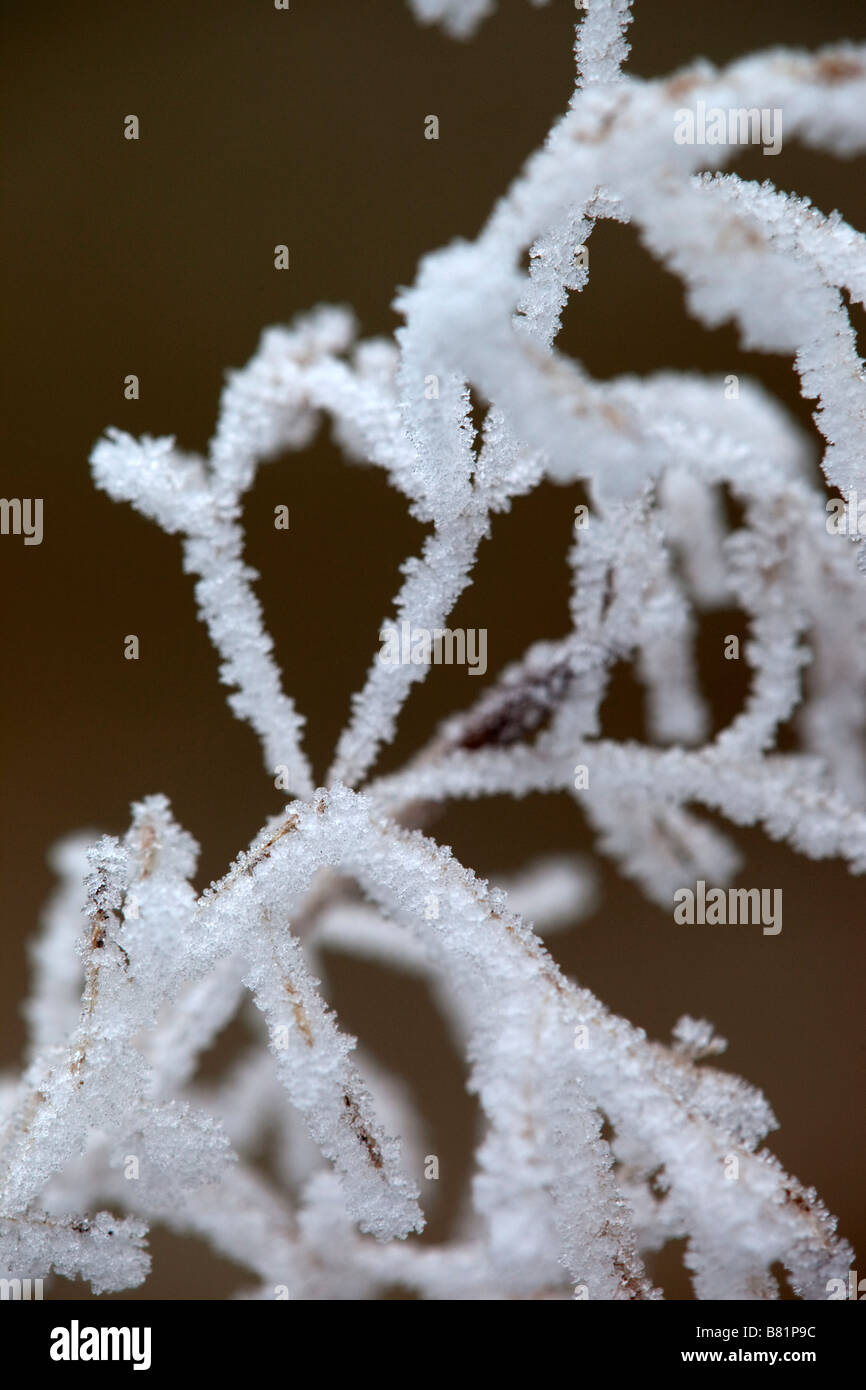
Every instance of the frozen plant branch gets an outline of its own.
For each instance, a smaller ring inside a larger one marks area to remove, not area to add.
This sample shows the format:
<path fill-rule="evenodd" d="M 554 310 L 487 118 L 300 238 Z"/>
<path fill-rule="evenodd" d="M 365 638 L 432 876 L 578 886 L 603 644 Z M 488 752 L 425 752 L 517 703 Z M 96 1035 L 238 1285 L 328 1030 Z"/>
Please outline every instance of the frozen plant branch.
<path fill-rule="evenodd" d="M 147 1276 L 147 1223 L 201 1236 L 250 1271 L 242 1298 L 371 1298 L 396 1281 L 428 1298 L 657 1299 L 644 1257 L 682 1237 L 699 1299 L 774 1299 L 780 1264 L 800 1298 L 820 1299 L 853 1259 L 817 1195 L 786 1175 L 762 1143 L 776 1121 L 760 1092 L 704 1063 L 725 1046 L 706 1021 L 682 1017 L 669 1047 L 654 1043 L 563 974 L 538 937 L 590 911 L 596 889 L 591 866 L 557 858 L 515 869 L 507 885 L 491 888 L 422 831 L 447 798 L 570 791 L 597 836 L 597 847 L 658 904 L 698 877 L 728 884 L 739 867 L 735 847 L 699 810 L 763 830 L 809 857 L 841 856 L 855 873 L 866 872 L 866 596 L 854 494 L 864 487 L 866 381 L 845 301 L 865 302 L 866 242 L 835 213 L 825 217 L 805 199 L 725 173 L 733 136 L 705 147 L 672 138 L 682 103 L 783 111 L 786 136 L 843 156 L 866 149 L 866 50 L 843 43 L 813 55 L 776 49 L 718 70 L 703 62 L 666 80 L 645 81 L 622 72 L 630 10 L 624 0 L 591 0 L 577 37 L 578 80 L 571 104 L 478 235 L 424 257 L 414 285 L 396 300 L 405 322 L 392 341 L 361 341 L 348 311 L 321 307 L 289 327 L 266 330 L 250 364 L 229 376 L 207 459 L 111 429 L 91 454 L 96 485 L 179 536 L 233 711 L 258 733 L 268 774 L 284 768 L 292 799 L 204 895 L 190 886 L 198 849 L 161 796 L 136 803 L 127 836 L 65 841 L 54 857 L 60 882 L 35 949 L 26 1068 L 0 1087 L 0 1274 L 85 1277 L 96 1291 L 134 1286 Z M 244 554 L 241 503 L 261 463 L 307 446 L 324 416 L 351 464 L 380 466 L 428 532 L 420 554 L 407 560 L 389 621 L 440 630 L 466 585 L 492 517 L 543 481 L 583 485 L 592 505 L 567 558 L 573 577 L 569 632 L 535 644 L 398 772 L 373 780 L 374 763 L 427 664 L 373 662 L 320 788 L 301 748 L 302 719 L 283 687 Z M 601 220 L 634 221 L 649 250 L 683 279 L 692 313 L 709 327 L 731 319 L 748 347 L 791 355 L 826 445 L 821 467 L 843 497 L 844 535 L 827 524 L 827 497 L 811 478 L 809 442 L 759 386 L 743 381 L 733 405 L 721 380 L 677 372 L 599 382 L 554 347 L 563 308 L 589 276 L 578 253 Z M 421 1244 L 422 1127 L 403 1085 L 359 1053 L 327 1004 L 320 979 L 324 948 L 374 960 L 426 982 L 464 1057 L 484 1118 L 469 1207 L 452 1241 Z M 735 604 L 748 616 L 750 688 L 742 710 L 712 738 L 693 647 L 702 613 Z M 648 742 L 602 739 L 599 713 L 615 663 L 630 661 L 647 694 Z M 247 999 L 259 1043 L 216 1086 L 199 1080 L 198 1061 Z M 417 17 L 464 38 L 495 8 L 488 0 L 411 0 Z M 276 1136 L 278 1155 L 269 1179 L 252 1162 L 263 1134 Z M 800 751 L 779 752 L 779 728 L 797 719 Z M 478 439 L 471 423 L 470 389 L 488 406 Z M 730 529 L 722 489 L 738 501 L 742 520 Z"/>

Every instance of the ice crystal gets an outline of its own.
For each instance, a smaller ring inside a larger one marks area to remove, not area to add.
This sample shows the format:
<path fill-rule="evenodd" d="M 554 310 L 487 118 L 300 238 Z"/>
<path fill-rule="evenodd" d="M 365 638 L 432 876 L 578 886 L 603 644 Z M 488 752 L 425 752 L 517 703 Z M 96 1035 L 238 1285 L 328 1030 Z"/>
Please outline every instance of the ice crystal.
<path fill-rule="evenodd" d="M 554 347 L 562 308 L 588 277 L 579 253 L 602 218 L 635 222 L 648 248 L 684 280 L 692 313 L 708 326 L 732 319 L 748 347 L 791 354 L 825 440 L 824 475 L 845 498 L 866 487 L 866 383 L 844 300 L 865 302 L 865 241 L 836 214 L 723 172 L 733 146 L 678 144 L 671 135 L 682 102 L 784 112 L 785 136 L 843 155 L 866 147 L 866 51 L 844 44 L 813 54 L 775 49 L 717 70 L 704 62 L 662 81 L 623 74 L 629 9 L 621 0 L 592 0 L 577 35 L 578 83 L 569 108 L 475 239 L 429 254 L 396 303 L 405 320 L 394 341 L 361 341 L 347 311 L 322 307 L 288 327 L 267 330 L 251 363 L 229 376 L 208 458 L 187 456 L 173 442 L 109 430 L 91 455 L 96 485 L 178 535 L 234 712 L 259 734 L 268 775 L 280 768 L 291 800 L 207 892 L 191 887 L 198 849 L 159 795 L 135 804 L 127 836 L 68 840 L 55 853 L 60 885 L 35 948 L 27 1069 L 0 1090 L 0 1273 L 83 1276 L 97 1293 L 142 1282 L 148 1221 L 202 1236 L 251 1272 L 243 1297 L 370 1298 L 397 1280 L 425 1298 L 657 1298 L 642 1257 L 683 1236 L 698 1298 L 776 1298 L 778 1263 L 801 1298 L 820 1298 L 852 1260 L 823 1206 L 759 1146 L 776 1121 L 760 1092 L 701 1063 L 725 1047 L 708 1022 L 682 1017 L 669 1047 L 654 1043 L 561 973 L 538 936 L 589 910 L 597 892 L 591 864 L 545 859 L 494 890 L 406 819 L 411 809 L 452 798 L 567 790 L 580 804 L 604 853 L 666 908 L 677 884 L 731 880 L 737 853 L 700 809 L 866 871 L 866 771 L 863 764 L 866 596 L 856 545 L 831 533 L 802 435 L 760 388 L 743 380 L 734 412 L 719 380 L 676 372 L 599 382 Z M 558 642 L 537 643 L 400 771 L 375 779 L 370 773 L 426 663 L 372 664 L 320 789 L 301 746 L 302 720 L 283 687 L 243 553 L 242 499 L 262 461 L 306 445 L 324 415 L 351 462 L 382 467 L 429 533 L 384 621 L 440 630 L 465 586 L 491 517 L 544 480 L 584 484 L 592 505 L 571 549 L 573 629 Z M 402 1087 L 356 1049 L 321 993 L 316 960 L 324 948 L 377 959 L 427 980 L 466 1057 L 486 1123 L 476 1156 L 472 1209 L 449 1244 L 419 1243 L 422 1128 Z M 742 711 L 711 739 L 692 652 L 697 615 L 733 602 L 749 614 L 751 687 Z M 614 663 L 632 659 L 648 693 L 648 744 L 601 738 L 598 713 Z M 250 994 L 268 1046 L 243 1056 L 220 1084 L 197 1081 L 198 1059 Z M 486 0 L 411 0 L 417 16 L 464 37 L 495 7 Z M 266 1179 L 249 1158 L 264 1130 L 277 1134 L 279 1181 Z M 774 752 L 778 728 L 799 711 L 802 753 Z M 731 532 L 720 501 L 723 486 L 738 500 L 743 521 Z M 487 405 L 479 440 L 470 422 L 470 386 Z M 845 609 L 844 629 L 822 620 L 829 609 Z"/>

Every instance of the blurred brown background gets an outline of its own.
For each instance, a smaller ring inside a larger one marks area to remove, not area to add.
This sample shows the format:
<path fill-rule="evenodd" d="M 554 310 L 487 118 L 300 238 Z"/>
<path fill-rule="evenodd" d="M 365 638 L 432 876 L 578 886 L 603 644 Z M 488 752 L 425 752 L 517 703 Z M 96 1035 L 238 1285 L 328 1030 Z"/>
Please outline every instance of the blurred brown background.
<path fill-rule="evenodd" d="M 26 946 L 51 885 L 44 854 L 55 838 L 82 826 L 122 833 L 131 799 L 162 790 L 202 845 L 201 883 L 217 875 L 283 800 L 263 771 L 255 736 L 230 716 L 175 540 L 93 489 L 86 460 L 104 426 L 175 436 L 184 448 L 206 448 L 225 368 L 250 357 L 262 328 L 326 300 L 354 305 L 365 335 L 394 331 L 393 289 L 413 279 L 418 256 L 457 235 L 472 235 L 571 95 L 573 6 L 564 0 L 537 11 L 522 0 L 506 0 L 469 45 L 416 25 L 400 1 L 294 0 L 287 14 L 264 0 L 180 0 L 171 5 L 20 3 L 5 4 L 4 431 L 3 496 L 45 498 L 45 542 L 0 538 L 4 708 L 0 1066 L 17 1066 L 24 1036 L 18 1005 L 26 985 Z M 721 1062 L 766 1090 L 782 1126 L 770 1143 L 790 1171 L 816 1186 L 851 1241 L 863 1243 L 862 1150 L 863 1023 L 859 1006 L 862 884 L 837 863 L 805 863 L 759 834 L 735 836 L 747 856 L 741 882 L 784 887 L 783 933 L 683 931 L 602 863 L 606 899 L 596 917 L 551 943 L 561 963 L 616 1010 L 663 1039 L 682 1012 L 710 1018 L 731 1044 Z M 404 556 L 417 550 L 422 533 L 377 471 L 345 466 L 324 429 L 311 449 L 266 467 L 247 501 L 248 551 L 287 686 L 308 718 L 307 745 L 320 778 L 373 652 Z M 730 328 L 708 334 L 687 318 L 678 283 L 648 259 L 631 229 L 603 223 L 591 240 L 591 287 L 568 309 L 561 344 L 600 376 L 671 366 L 758 375 L 812 428 L 788 361 L 742 354 Z M 384 1061 L 397 1061 L 424 1108 L 442 1173 L 430 1236 L 447 1234 L 471 1145 L 476 1111 L 462 1089 L 463 1069 L 426 997 L 395 975 L 333 958 L 328 985 L 344 1024 Z M 566 630 L 571 492 L 545 487 L 498 521 L 454 624 L 489 629 L 489 677 L 534 639 Z M 723 5 L 641 4 L 631 31 L 633 72 L 655 77 L 702 55 L 720 62 L 773 43 L 811 47 L 866 31 L 860 0 L 733 0 Z M 432 831 L 481 875 L 505 873 L 542 851 L 591 848 L 577 811 L 565 797 L 473 802 L 447 811 Z M 734 166 L 866 224 L 865 164 L 813 155 L 792 144 L 771 162 L 749 151 Z M 131 1297 L 221 1298 L 249 1278 L 198 1245 L 154 1232 L 155 1275 Z M 400 762 L 446 713 L 478 695 L 459 668 L 436 668 L 411 701 L 384 767 Z M 720 615 L 702 633 L 703 672 L 719 724 L 736 712 L 748 673 L 719 659 L 720 637 L 737 620 Z M 604 711 L 612 736 L 640 733 L 641 703 L 623 672 Z M 660 1273 L 671 1297 L 690 1296 L 675 1251 Z M 291 271 L 273 270 L 273 245 L 290 245 Z M 290 532 L 272 529 L 275 503 L 291 507 Z M 140 635 L 141 660 L 123 660 L 125 634 Z M 439 143 L 422 138 L 427 113 L 440 116 Z M 141 400 L 123 400 L 126 374 L 140 376 Z M 123 117 L 140 117 L 140 141 L 123 139 Z M 54 1297 L 80 1297 L 86 1290 L 57 1280 Z"/>

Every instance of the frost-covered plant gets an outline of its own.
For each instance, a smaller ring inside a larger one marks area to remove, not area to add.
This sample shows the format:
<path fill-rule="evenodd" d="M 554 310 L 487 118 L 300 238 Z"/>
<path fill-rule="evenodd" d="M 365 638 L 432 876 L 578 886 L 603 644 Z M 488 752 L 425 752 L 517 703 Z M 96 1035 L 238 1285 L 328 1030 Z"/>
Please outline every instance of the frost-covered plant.
<path fill-rule="evenodd" d="M 99 1292 L 140 1284 L 147 1272 L 146 1222 L 201 1236 L 252 1273 L 248 1297 L 369 1298 L 398 1281 L 426 1298 L 656 1298 L 641 1257 L 682 1236 L 698 1298 L 776 1298 L 778 1262 L 801 1298 L 821 1298 L 852 1261 L 823 1206 L 758 1145 L 776 1121 L 759 1092 L 701 1062 L 725 1046 L 706 1023 L 683 1017 L 670 1047 L 655 1044 L 562 974 L 534 931 L 580 916 L 593 897 L 589 872 L 559 860 L 531 866 L 505 890 L 488 886 L 407 820 L 450 798 L 567 790 L 576 798 L 605 852 L 659 904 L 697 877 L 727 883 L 738 868 L 733 847 L 701 807 L 816 856 L 841 856 L 856 873 L 866 869 L 866 770 L 863 759 L 866 604 L 861 548 L 831 534 L 803 436 L 759 387 L 743 382 L 733 409 L 719 380 L 672 372 L 600 383 L 553 348 L 563 305 L 587 281 L 584 248 L 599 218 L 635 222 L 648 248 L 685 281 L 692 313 L 709 326 L 733 319 L 747 347 L 793 354 L 805 397 L 816 399 L 826 479 L 846 498 L 866 494 L 866 383 L 844 301 L 865 302 L 864 238 L 800 199 L 719 172 L 734 147 L 677 144 L 671 132 L 682 104 L 782 110 L 786 136 L 845 155 L 866 145 L 866 51 L 842 44 L 813 55 L 774 49 L 718 70 L 704 63 L 659 82 L 624 76 L 626 0 L 593 0 L 578 32 L 578 85 L 569 108 L 476 239 L 425 257 L 414 286 L 396 300 L 405 322 L 393 341 L 357 341 L 350 313 L 323 307 L 288 328 L 268 329 L 248 367 L 229 376 L 207 460 L 111 429 L 91 456 L 97 485 L 179 535 L 234 712 L 260 735 L 266 769 L 294 798 L 200 897 L 191 886 L 197 848 L 159 795 L 136 804 L 125 839 L 68 840 L 55 854 L 60 883 L 36 950 L 27 1070 L 2 1090 L 0 1271 L 18 1276 L 81 1275 Z M 429 531 L 421 555 L 408 561 L 390 620 L 425 632 L 444 628 L 495 514 L 544 479 L 585 485 L 592 505 L 571 551 L 573 629 L 559 641 L 537 643 L 398 773 L 376 779 L 370 773 L 424 664 L 373 662 L 323 786 L 317 787 L 301 745 L 302 719 L 284 692 L 243 555 L 242 500 L 261 461 L 304 447 L 325 415 L 350 461 L 381 466 Z M 428 980 L 467 1057 L 484 1118 L 471 1198 L 457 1237 L 437 1247 L 420 1241 L 421 1130 L 401 1085 L 361 1058 L 321 995 L 316 973 L 323 948 L 375 958 Z M 735 603 L 749 615 L 751 686 L 743 711 L 712 739 L 692 660 L 696 614 Z M 647 690 L 651 744 L 600 737 L 599 709 L 614 662 L 632 660 Z M 195 1082 L 199 1058 L 250 992 L 267 1036 L 219 1085 Z M 490 7 L 482 0 L 412 0 L 417 14 L 466 34 Z M 279 1181 L 265 1178 L 250 1158 L 263 1131 L 277 1132 Z M 801 753 L 774 752 L 777 729 L 798 714 Z M 479 440 L 470 422 L 470 386 L 488 406 Z M 737 498 L 743 520 L 730 529 L 722 490 Z"/>

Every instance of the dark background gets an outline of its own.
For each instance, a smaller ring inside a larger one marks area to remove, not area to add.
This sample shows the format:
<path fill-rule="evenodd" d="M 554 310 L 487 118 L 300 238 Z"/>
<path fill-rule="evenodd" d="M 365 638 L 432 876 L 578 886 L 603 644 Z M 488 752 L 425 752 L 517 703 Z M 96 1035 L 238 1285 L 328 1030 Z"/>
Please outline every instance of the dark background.
<path fill-rule="evenodd" d="M 365 335 L 394 331 L 393 290 L 412 281 L 419 256 L 457 235 L 471 236 L 571 96 L 573 7 L 563 0 L 542 9 L 507 0 L 468 45 L 417 25 L 399 1 L 295 0 L 287 14 L 260 0 L 179 0 L 171 5 L 22 3 L 5 4 L 4 162 L 4 497 L 44 497 L 44 544 L 1 537 L 4 827 L 0 843 L 2 1002 L 0 1067 L 20 1062 L 27 943 L 52 883 L 44 857 L 53 840 L 80 826 L 123 833 L 131 800 L 161 790 L 202 845 L 201 884 L 216 876 L 283 800 L 263 770 L 255 736 L 229 714 L 176 540 L 92 488 L 86 457 L 105 426 L 176 436 L 181 447 L 204 451 L 214 423 L 224 369 L 247 361 L 262 329 L 322 301 L 354 305 Z M 851 1241 L 862 1240 L 863 1028 L 858 1001 L 862 884 L 837 863 L 810 864 L 756 834 L 734 833 L 747 858 L 740 882 L 784 887 L 783 934 L 684 932 L 602 862 L 606 897 L 595 917 L 551 943 L 562 965 L 610 1006 L 662 1039 L 683 1012 L 710 1018 L 731 1044 L 721 1063 L 765 1089 L 782 1126 L 769 1142 L 791 1172 L 816 1186 Z M 248 551 L 287 687 L 308 719 L 307 746 L 322 779 L 353 692 L 361 685 L 406 555 L 418 551 L 422 533 L 377 470 L 345 466 L 324 428 L 312 448 L 264 467 L 247 503 Z M 591 240 L 591 285 L 568 309 L 560 344 L 600 377 L 672 366 L 760 376 L 815 434 L 788 360 L 743 354 L 730 327 L 709 334 L 686 318 L 680 285 L 648 258 L 631 229 L 603 223 Z M 333 957 L 327 989 L 343 1023 L 384 1061 L 399 1065 L 423 1106 L 442 1171 L 429 1236 L 447 1235 L 473 1139 L 474 1103 L 462 1092 L 463 1069 L 424 993 L 386 972 Z M 489 677 L 536 638 L 561 636 L 566 627 L 572 492 L 545 486 L 499 520 L 453 623 L 489 629 Z M 864 38 L 866 14 L 859 0 L 696 3 L 637 4 L 630 70 L 659 76 L 701 55 L 722 63 L 754 48 Z M 591 848 L 577 809 L 565 796 L 457 804 L 431 830 L 482 876 L 512 870 L 540 851 Z M 863 162 L 807 153 L 792 143 L 772 162 L 749 150 L 733 166 L 866 224 Z M 196 1244 L 155 1230 L 155 1275 L 131 1297 L 223 1297 L 249 1278 Z M 480 682 L 443 666 L 415 693 L 383 767 L 402 762 L 444 714 L 476 697 Z M 702 630 L 702 673 L 720 725 L 740 706 L 748 671 L 718 658 L 736 616 L 716 615 Z M 604 710 L 606 733 L 640 735 L 641 699 L 623 671 Z M 675 1250 L 658 1269 L 669 1297 L 691 1296 Z M 291 271 L 273 269 L 273 246 L 290 246 Z M 125 634 L 139 634 L 141 660 L 123 660 Z M 273 530 L 275 504 L 290 506 L 291 530 Z M 123 400 L 126 374 L 140 376 L 141 400 Z M 426 114 L 440 116 L 439 142 L 422 138 Z M 140 141 L 123 139 L 123 117 L 140 117 Z M 81 1297 L 87 1290 L 57 1280 L 54 1296 Z M 235 1024 L 220 1055 L 241 1036 Z"/>

